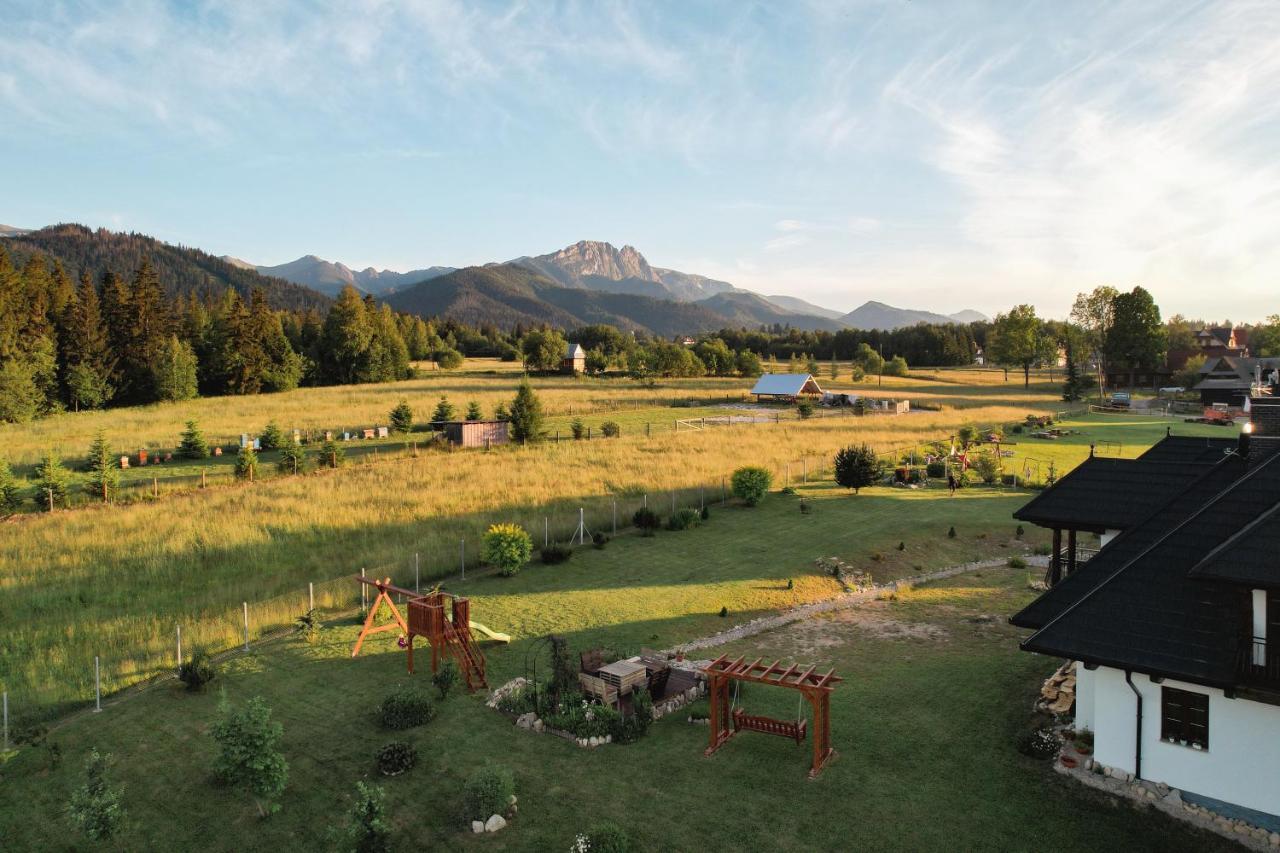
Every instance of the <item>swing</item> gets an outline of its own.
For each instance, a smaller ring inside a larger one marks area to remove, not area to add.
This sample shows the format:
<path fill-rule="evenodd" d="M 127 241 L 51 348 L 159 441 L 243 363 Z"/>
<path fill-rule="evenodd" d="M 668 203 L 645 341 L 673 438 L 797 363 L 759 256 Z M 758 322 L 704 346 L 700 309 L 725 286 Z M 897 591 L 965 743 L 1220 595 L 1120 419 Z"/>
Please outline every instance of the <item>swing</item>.
<path fill-rule="evenodd" d="M 785 737 L 794 740 L 798 746 L 805 740 L 807 733 L 807 719 L 802 717 L 802 701 L 798 696 L 796 718 L 793 722 L 765 716 L 748 715 L 738 706 L 738 683 L 735 682 L 731 716 L 735 733 L 743 730 L 754 731 Z"/>

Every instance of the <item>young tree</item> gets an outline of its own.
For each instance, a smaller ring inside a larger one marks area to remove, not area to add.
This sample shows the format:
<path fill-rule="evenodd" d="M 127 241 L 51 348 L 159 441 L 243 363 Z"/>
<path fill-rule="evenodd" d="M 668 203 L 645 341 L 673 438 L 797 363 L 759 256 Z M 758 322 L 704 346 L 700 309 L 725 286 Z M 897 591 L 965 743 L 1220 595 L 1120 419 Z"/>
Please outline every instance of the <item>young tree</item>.
<path fill-rule="evenodd" d="M 468 403 L 465 415 L 465 419 L 469 421 L 478 421 L 483 419 L 482 411 L 479 404 L 475 400 Z"/>
<path fill-rule="evenodd" d="M 333 832 L 341 850 L 356 853 L 388 853 L 391 849 L 391 826 L 386 818 L 385 795 L 381 788 L 358 781 L 356 785 L 356 799 L 344 825 Z"/>
<path fill-rule="evenodd" d="M 461 367 L 464 362 L 464 357 L 457 350 L 447 347 L 443 347 L 434 352 L 434 360 L 437 366 L 442 370 L 453 370 Z"/>
<path fill-rule="evenodd" d="M 539 441 L 543 433 L 543 416 L 541 404 L 528 380 L 524 379 L 520 384 L 510 408 L 510 424 L 511 438 L 523 444 Z"/>
<path fill-rule="evenodd" d="M 1149 292 L 1140 287 L 1135 287 L 1131 292 L 1118 294 L 1114 301 L 1114 321 L 1107 343 L 1107 355 L 1110 362 L 1118 366 L 1123 365 L 1129 369 L 1129 388 L 1134 387 L 1136 372 L 1140 369 L 1151 369 L 1160 365 L 1164 360 L 1166 336 L 1159 309 Z"/>
<path fill-rule="evenodd" d="M 278 450 L 282 448 L 288 443 L 292 443 L 292 439 L 287 439 L 283 431 L 273 419 L 265 427 L 262 434 L 259 438 L 259 446 L 263 451 Z"/>
<path fill-rule="evenodd" d="M 46 510 L 50 510 L 60 503 L 66 506 L 68 494 L 70 473 L 64 466 L 58 453 L 50 449 L 37 465 L 35 471 L 35 480 L 36 492 L 32 499 L 36 505 Z"/>
<path fill-rule="evenodd" d="M 412 431 L 414 416 L 413 411 L 406 400 L 401 400 L 391 411 L 389 415 L 389 421 L 392 431 L 399 433 L 408 433 Z"/>
<path fill-rule="evenodd" d="M 250 795 L 262 816 L 278 810 L 278 805 L 272 802 L 284 789 L 288 776 L 288 766 L 278 746 L 283 733 L 282 724 L 271 721 L 271 711 L 261 697 L 250 698 L 241 708 L 233 708 L 227 701 L 224 694 L 219 706 L 219 717 L 212 725 L 211 732 L 219 747 L 219 754 L 215 760 L 214 773 L 229 785 L 243 790 Z"/>
<path fill-rule="evenodd" d="M 997 363 L 1021 367 L 1024 372 L 1024 387 L 1029 388 L 1029 375 L 1031 367 L 1044 360 L 1054 356 L 1053 342 L 1045 333 L 1044 324 L 1036 315 L 1034 307 L 1028 304 L 1017 305 L 1006 314 L 998 314 L 988 335 L 988 352 Z"/>
<path fill-rule="evenodd" d="M 72 793 L 67 809 L 67 813 L 71 823 L 92 841 L 107 841 L 117 833 L 123 823 L 126 813 L 121 803 L 122 791 L 120 787 L 111 785 L 108 779 L 108 771 L 111 764 L 111 755 L 101 755 L 94 747 L 85 760 L 85 782 Z"/>
<path fill-rule="evenodd" d="M 883 474 L 881 461 L 874 451 L 865 443 L 859 446 L 848 446 L 841 449 L 836 453 L 834 461 L 835 479 L 838 484 L 851 489 L 858 495 L 861 488 L 874 485 L 879 482 Z"/>
<path fill-rule="evenodd" d="M 441 396 L 432 416 L 432 423 L 441 423 L 454 421 L 456 417 L 456 411 L 454 407 L 445 396 Z"/>
<path fill-rule="evenodd" d="M 304 473 L 306 466 L 306 456 L 302 447 L 293 441 L 289 441 L 281 447 L 277 463 L 277 470 L 282 474 L 295 474 Z"/>
<path fill-rule="evenodd" d="M 731 492 L 748 506 L 756 506 L 765 496 L 772 483 L 772 475 L 766 468 L 754 466 L 744 466 L 734 471 L 731 478 Z"/>
<path fill-rule="evenodd" d="M 324 467 L 335 468 L 341 467 L 345 460 L 345 452 L 338 442 L 331 439 L 326 439 L 321 446 L 319 452 L 319 465 Z"/>
<path fill-rule="evenodd" d="M 532 539 L 526 530 L 517 523 L 492 524 L 484 534 L 482 558 L 485 562 L 498 568 L 503 576 L 512 576 L 518 573 L 531 559 L 533 548 Z"/>
<path fill-rule="evenodd" d="M 829 377 L 833 380 L 839 378 L 839 368 L 837 360 L 833 352 L 829 367 Z"/>
<path fill-rule="evenodd" d="M 21 502 L 19 486 L 7 460 L 0 458 L 0 518 L 7 518 L 13 515 L 18 511 Z"/>
<path fill-rule="evenodd" d="M 153 373 L 151 384 L 152 399 L 163 401 L 180 401 L 194 398 L 198 395 L 197 374 L 197 359 L 189 343 L 180 340 L 174 335 L 170 335 L 160 346 L 152 367 Z"/>
<path fill-rule="evenodd" d="M 181 436 L 178 451 L 180 457 L 188 459 L 204 459 L 210 455 L 210 449 L 197 422 L 189 419 L 186 423 L 186 427 Z"/>
<path fill-rule="evenodd" d="M 79 363 L 68 368 L 65 380 L 68 400 L 72 406 L 73 410 L 101 408 L 111 397 L 112 389 L 104 375 L 100 373 L 87 363 Z"/>
<path fill-rule="evenodd" d="M 118 490 L 119 476 L 119 469 L 103 431 L 99 430 L 91 445 L 88 457 L 89 477 L 87 483 L 87 491 L 105 502 L 115 497 Z"/>
<path fill-rule="evenodd" d="M 36 417 L 41 411 L 43 403 L 43 395 L 35 380 L 35 374 L 29 362 L 22 358 L 15 356 L 0 366 L 0 422 L 25 423 Z"/>
<path fill-rule="evenodd" d="M 250 443 L 240 448 L 236 459 L 234 471 L 237 478 L 252 480 L 256 479 L 259 460 L 257 454 Z"/>

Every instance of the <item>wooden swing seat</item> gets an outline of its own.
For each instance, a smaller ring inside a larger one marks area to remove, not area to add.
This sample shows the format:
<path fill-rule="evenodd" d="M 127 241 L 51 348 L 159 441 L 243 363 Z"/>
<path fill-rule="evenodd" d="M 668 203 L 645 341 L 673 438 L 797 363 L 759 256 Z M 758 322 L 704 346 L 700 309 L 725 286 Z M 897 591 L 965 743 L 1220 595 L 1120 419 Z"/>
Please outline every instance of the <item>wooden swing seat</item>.
<path fill-rule="evenodd" d="M 742 730 L 755 731 L 784 737 L 794 740 L 798 746 L 805 739 L 807 734 L 807 720 L 787 721 L 765 716 L 748 715 L 739 708 L 732 711 L 732 719 L 735 733 Z"/>

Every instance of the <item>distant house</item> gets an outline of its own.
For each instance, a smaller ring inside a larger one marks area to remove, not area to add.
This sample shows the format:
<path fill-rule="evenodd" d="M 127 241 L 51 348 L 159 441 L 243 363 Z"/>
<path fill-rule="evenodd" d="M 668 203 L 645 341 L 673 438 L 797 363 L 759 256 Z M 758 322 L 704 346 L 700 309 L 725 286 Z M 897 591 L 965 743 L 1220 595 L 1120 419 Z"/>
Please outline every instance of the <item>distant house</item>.
<path fill-rule="evenodd" d="M 978 366 L 985 366 L 985 350 L 981 347 L 977 347 L 974 354 L 974 364 Z"/>
<path fill-rule="evenodd" d="M 585 365 L 586 351 L 582 346 L 576 343 L 570 343 L 567 348 L 565 355 L 562 361 L 561 372 L 567 374 L 576 374 L 585 372 Z"/>
<path fill-rule="evenodd" d="M 760 376 L 751 392 L 759 402 L 765 399 L 792 401 L 801 396 L 813 396 L 820 397 L 825 393 L 811 374 L 770 374 L 766 373 Z"/>
<path fill-rule="evenodd" d="M 1208 358 L 1225 356 L 1240 357 L 1248 357 L 1248 347 L 1247 330 L 1230 327 L 1218 327 L 1216 328 L 1205 328 L 1195 333 L 1196 344 L 1201 354 Z"/>
<path fill-rule="evenodd" d="M 1200 380 L 1193 389 L 1200 392 L 1202 405 L 1207 407 L 1216 404 L 1223 404 L 1235 408 L 1244 408 L 1244 401 L 1257 389 L 1273 395 L 1277 393 L 1276 387 L 1280 382 L 1280 358 L 1248 358 L 1228 356 L 1207 359 L 1200 371 Z M 1253 387 L 1260 377 L 1263 388 L 1259 389 Z"/>
<path fill-rule="evenodd" d="M 509 443 L 509 424 L 505 421 L 476 421 L 455 421 L 445 422 L 441 425 L 446 439 L 451 444 L 463 447 L 487 447 Z"/>
<path fill-rule="evenodd" d="M 696 342 L 694 338 L 686 336 L 681 341 L 682 345 L 686 347 L 690 347 L 695 346 Z"/>
<path fill-rule="evenodd" d="M 1228 446 L 1201 438 L 1166 439 L 1134 463 L 1092 459 L 1079 477 L 1074 473 L 1024 507 L 1019 517 L 1047 514 L 1055 522 L 1119 530 L 1095 556 L 1010 619 L 1013 624 L 1033 631 L 1021 644 L 1022 650 L 1075 662 L 1074 730 L 1094 733 L 1092 760 L 1112 777 L 1119 776 L 1176 790 L 1171 796 L 1272 831 L 1280 831 L 1280 645 L 1280 463 L 1280 410 L 1267 396 L 1253 405 L 1252 434 L 1244 432 Z M 1057 507 L 1047 498 L 1060 490 Z"/>

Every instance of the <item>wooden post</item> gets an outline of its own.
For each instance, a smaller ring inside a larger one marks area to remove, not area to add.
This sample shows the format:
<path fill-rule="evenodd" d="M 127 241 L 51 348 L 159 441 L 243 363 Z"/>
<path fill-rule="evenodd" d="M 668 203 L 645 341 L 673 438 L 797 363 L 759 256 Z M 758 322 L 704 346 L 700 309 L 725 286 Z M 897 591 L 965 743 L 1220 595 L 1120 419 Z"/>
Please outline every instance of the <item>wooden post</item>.
<path fill-rule="evenodd" d="M 1061 555 L 1062 537 L 1060 528 L 1054 528 L 1052 543 L 1053 553 L 1051 558 L 1050 587 L 1056 585 L 1061 579 Z"/>
<path fill-rule="evenodd" d="M 612 532 L 616 537 L 617 529 L 617 502 L 615 497 L 612 502 Z"/>
<path fill-rule="evenodd" d="M 360 587 L 361 593 L 361 607 L 366 610 L 368 609 L 367 594 L 367 585 L 362 582 Z M 361 578 L 365 578 L 366 572 L 362 566 L 361 571 Z"/>
<path fill-rule="evenodd" d="M 203 489 L 207 487 L 207 477 L 206 479 L 207 472 L 207 468 L 202 467 L 201 478 L 201 488 Z"/>
<path fill-rule="evenodd" d="M 9 749 L 8 695 L 6 690 L 2 693 L 3 716 L 3 747 L 6 753 Z"/>
<path fill-rule="evenodd" d="M 544 547 L 547 547 L 549 544 L 549 518 L 544 516 Z"/>
<path fill-rule="evenodd" d="M 181 625 L 176 625 L 176 635 L 177 667 L 176 667 L 178 675 L 180 678 L 182 662 L 182 648 Z"/>
<path fill-rule="evenodd" d="M 54 510 L 54 503 L 53 490 L 51 487 L 47 489 L 48 495 L 48 501 L 49 511 L 51 514 Z"/>
<path fill-rule="evenodd" d="M 246 652 L 249 651 L 249 632 L 248 619 L 247 600 L 243 604 L 244 641 L 244 647 Z"/>
<path fill-rule="evenodd" d="M 807 457 L 802 457 L 803 473 L 803 483 L 807 484 L 808 481 L 807 476 Z"/>
<path fill-rule="evenodd" d="M 158 497 L 158 477 L 153 476 L 153 497 Z"/>
<path fill-rule="evenodd" d="M 420 581 L 419 558 L 418 552 L 415 552 L 414 558 L 415 584 L 415 593 L 420 593 Z"/>
<path fill-rule="evenodd" d="M 460 539 L 460 560 L 461 578 L 465 581 L 465 538 Z"/>
<path fill-rule="evenodd" d="M 95 655 L 95 713 L 101 711 L 100 667 L 99 657 Z"/>
<path fill-rule="evenodd" d="M 723 507 L 726 503 L 727 499 L 726 478 L 722 474 L 722 497 L 721 504 Z"/>

